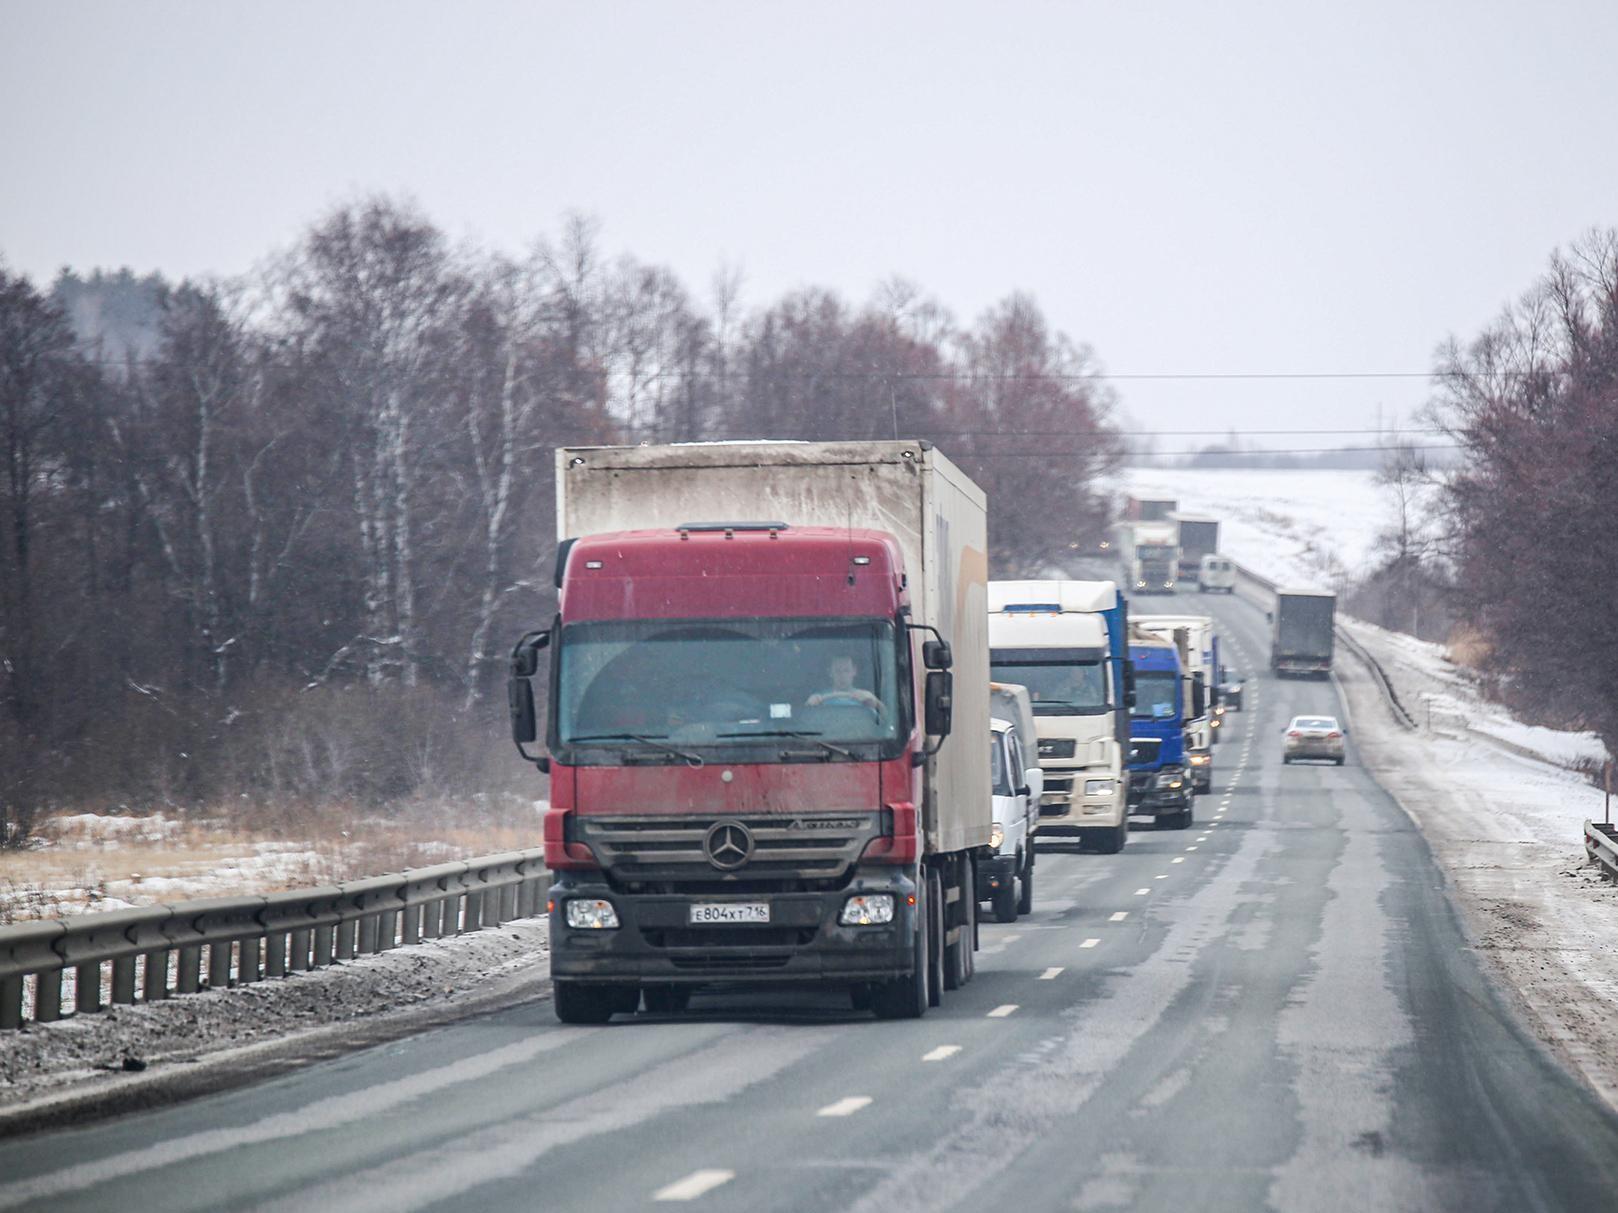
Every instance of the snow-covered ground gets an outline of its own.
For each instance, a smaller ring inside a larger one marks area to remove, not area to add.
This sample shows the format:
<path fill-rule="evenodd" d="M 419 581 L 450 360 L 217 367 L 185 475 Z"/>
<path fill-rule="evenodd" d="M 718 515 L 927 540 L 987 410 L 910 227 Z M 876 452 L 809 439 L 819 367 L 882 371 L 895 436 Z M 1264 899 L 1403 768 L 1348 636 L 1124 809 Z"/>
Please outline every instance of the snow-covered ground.
<path fill-rule="evenodd" d="M 1131 468 L 1121 476 L 1120 491 L 1142 496 L 1174 498 L 1183 512 L 1204 514 L 1221 520 L 1220 549 L 1240 563 L 1279 582 L 1332 588 L 1345 578 L 1363 572 L 1371 562 L 1376 534 L 1391 522 L 1391 509 L 1372 472 L 1331 470 L 1190 470 Z"/>

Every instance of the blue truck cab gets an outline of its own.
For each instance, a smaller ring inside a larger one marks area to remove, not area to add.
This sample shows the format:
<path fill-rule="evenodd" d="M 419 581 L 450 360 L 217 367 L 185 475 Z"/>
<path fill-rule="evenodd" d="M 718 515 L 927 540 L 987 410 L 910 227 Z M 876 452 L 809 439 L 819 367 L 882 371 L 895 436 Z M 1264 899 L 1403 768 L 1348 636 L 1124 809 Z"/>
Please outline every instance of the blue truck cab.
<path fill-rule="evenodd" d="M 1129 785 L 1129 813 L 1152 816 L 1173 829 L 1190 827 L 1193 814 L 1193 782 L 1184 734 L 1188 723 L 1201 715 L 1201 705 L 1189 701 L 1200 696 L 1183 671 L 1175 644 L 1137 632 L 1130 643 L 1130 655 L 1133 662 L 1135 698 L 1130 720 Z"/>

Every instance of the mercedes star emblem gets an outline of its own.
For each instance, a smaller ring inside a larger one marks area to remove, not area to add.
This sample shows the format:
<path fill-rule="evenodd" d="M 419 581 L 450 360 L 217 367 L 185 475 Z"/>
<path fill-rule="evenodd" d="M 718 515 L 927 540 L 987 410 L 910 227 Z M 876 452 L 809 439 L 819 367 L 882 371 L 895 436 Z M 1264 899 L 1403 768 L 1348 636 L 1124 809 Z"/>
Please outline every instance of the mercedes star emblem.
<path fill-rule="evenodd" d="M 712 865 L 718 869 L 728 871 L 740 868 L 751 858 L 754 848 L 754 839 L 750 830 L 739 821 L 725 820 L 716 823 L 707 831 L 704 841 L 704 849 Z"/>

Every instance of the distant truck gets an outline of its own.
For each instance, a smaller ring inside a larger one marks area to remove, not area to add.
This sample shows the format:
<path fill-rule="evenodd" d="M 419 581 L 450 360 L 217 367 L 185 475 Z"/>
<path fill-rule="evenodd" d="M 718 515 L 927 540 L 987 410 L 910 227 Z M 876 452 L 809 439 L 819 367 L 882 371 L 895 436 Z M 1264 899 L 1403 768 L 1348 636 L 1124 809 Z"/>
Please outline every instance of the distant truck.
<path fill-rule="evenodd" d="M 1155 498 L 1130 495 L 1125 498 L 1124 519 L 1131 521 L 1168 521 L 1178 508 L 1178 501 L 1174 499 Z"/>
<path fill-rule="evenodd" d="M 1215 622 L 1211 617 L 1196 615 L 1151 615 L 1133 617 L 1132 622 L 1135 626 L 1175 645 L 1179 654 L 1182 671 L 1200 695 L 1205 710 L 1186 717 L 1184 725 L 1187 764 L 1191 772 L 1194 790 L 1201 792 L 1210 790 L 1213 770 L 1213 709 L 1218 702 L 1219 638 Z"/>
<path fill-rule="evenodd" d="M 1129 705 L 1128 602 L 1112 581 L 1053 580 L 989 582 L 991 664 L 995 680 L 1028 687 L 1039 737 L 1039 760 L 1045 776 L 1040 811 L 1040 834 L 1074 836 L 1110 854 L 1123 849 L 1127 836 Z"/>
<path fill-rule="evenodd" d="M 1200 591 L 1210 593 L 1222 592 L 1228 594 L 1234 594 L 1236 578 L 1234 561 L 1225 556 L 1213 554 L 1203 556 L 1200 561 L 1197 573 L 1197 584 Z"/>
<path fill-rule="evenodd" d="M 1278 675 L 1303 674 L 1324 677 L 1330 673 L 1334 648 L 1334 625 L 1335 597 L 1332 593 L 1303 589 L 1281 589 L 1276 592 L 1274 605 L 1267 616 L 1271 625 L 1271 670 Z"/>
<path fill-rule="evenodd" d="M 974 972 L 978 862 L 992 853 L 985 494 L 926 441 L 755 443 L 561 449 L 557 452 L 559 613 L 549 627 L 526 634 L 514 649 L 509 690 L 514 740 L 552 779 L 542 830 L 551 886 L 550 943 L 556 1014 L 566 1023 L 596 1023 L 637 1008 L 678 1013 L 696 988 L 738 982 L 849 988 L 853 1005 L 886 1018 L 918 1017 Z M 537 733 L 533 683 L 544 648 L 550 648 L 545 755 L 527 752 Z"/>
<path fill-rule="evenodd" d="M 1190 581 L 1198 578 L 1203 558 L 1217 553 L 1220 522 L 1216 519 L 1200 515 L 1177 513 L 1172 517 L 1178 528 L 1177 540 L 1179 551 L 1178 573 L 1180 581 Z"/>
<path fill-rule="evenodd" d="M 1176 524 L 1169 521 L 1147 521 L 1132 523 L 1129 529 L 1128 582 L 1136 595 L 1175 593 L 1180 564 Z"/>
<path fill-rule="evenodd" d="M 1134 668 L 1135 702 L 1131 717 L 1129 811 L 1134 814 L 1154 816 L 1160 824 L 1173 828 L 1188 828 L 1193 822 L 1194 789 L 1185 746 L 1185 728 L 1188 717 L 1201 714 L 1203 707 L 1183 671 L 1176 644 L 1135 628 L 1129 648 Z"/>

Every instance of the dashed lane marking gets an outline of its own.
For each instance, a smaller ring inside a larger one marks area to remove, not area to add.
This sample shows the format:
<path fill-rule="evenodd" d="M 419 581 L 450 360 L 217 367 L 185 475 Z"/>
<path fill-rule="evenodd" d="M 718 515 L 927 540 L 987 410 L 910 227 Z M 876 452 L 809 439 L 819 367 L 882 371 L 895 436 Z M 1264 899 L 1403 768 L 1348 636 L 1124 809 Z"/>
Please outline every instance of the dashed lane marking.
<path fill-rule="evenodd" d="M 1088 949 L 1096 947 L 1101 942 L 1099 938 L 1088 938 L 1079 945 L 1083 949 Z"/>
<path fill-rule="evenodd" d="M 1019 1004 L 1004 1004 L 988 1012 L 986 1017 L 995 1018 L 1004 1018 L 1009 1016 L 1019 1009 Z"/>
<path fill-rule="evenodd" d="M 1064 971 L 1064 967 L 1052 967 L 1047 969 L 1040 975 L 1039 980 L 1053 980 Z"/>
<path fill-rule="evenodd" d="M 961 1046 L 955 1045 L 943 1045 L 935 1048 L 923 1055 L 921 1061 L 926 1062 L 937 1062 L 950 1058 L 961 1051 Z"/>
<path fill-rule="evenodd" d="M 1195 852 L 1199 848 L 1195 845 L 1192 845 L 1185 848 L 1187 853 Z"/>
<path fill-rule="evenodd" d="M 1168 874 L 1160 874 L 1154 877 L 1155 880 L 1163 880 L 1168 878 Z"/>
<path fill-rule="evenodd" d="M 823 1117 L 848 1117 L 870 1105 L 873 1101 L 872 1097 L 860 1096 L 851 1096 L 842 1099 L 819 1110 L 816 1115 Z"/>
<path fill-rule="evenodd" d="M 693 1200 L 733 1179 L 735 1175 L 734 1171 L 715 1169 L 701 1169 L 657 1191 L 652 1198 L 660 1202 L 683 1202 Z"/>
<path fill-rule="evenodd" d="M 1114 922 L 1121 922 L 1128 918 L 1128 912 L 1124 911 L 1119 911 L 1113 913 L 1110 917 L 1109 921 Z"/>
<path fill-rule="evenodd" d="M 1184 862 L 1184 857 L 1183 856 L 1179 857 L 1176 857 L 1171 860 L 1171 863 L 1175 864 L 1179 864 Z"/>
<path fill-rule="evenodd" d="M 1136 896 L 1146 895 L 1149 894 L 1149 888 L 1141 887 L 1134 892 Z"/>

